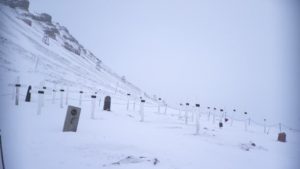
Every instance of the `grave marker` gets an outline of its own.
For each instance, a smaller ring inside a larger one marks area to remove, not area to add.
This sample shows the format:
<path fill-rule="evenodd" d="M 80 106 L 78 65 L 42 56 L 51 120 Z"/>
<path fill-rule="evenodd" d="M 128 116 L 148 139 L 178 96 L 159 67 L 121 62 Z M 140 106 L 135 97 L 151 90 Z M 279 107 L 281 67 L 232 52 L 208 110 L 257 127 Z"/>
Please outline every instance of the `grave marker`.
<path fill-rule="evenodd" d="M 31 100 L 31 91 L 32 87 L 30 86 L 29 85 L 27 92 L 25 100 L 25 102 L 30 102 Z"/>
<path fill-rule="evenodd" d="M 189 105 L 189 103 L 186 103 L 185 117 L 185 123 L 187 126 L 188 122 L 188 112 L 187 108 Z"/>
<path fill-rule="evenodd" d="M 79 98 L 79 106 L 81 106 L 82 102 L 82 97 L 83 91 L 78 92 L 80 93 Z"/>
<path fill-rule="evenodd" d="M 141 100 L 140 109 L 141 120 L 139 121 L 143 122 L 144 120 L 144 106 L 145 100 Z"/>
<path fill-rule="evenodd" d="M 39 89 L 38 94 L 39 95 L 38 98 L 39 98 L 38 103 L 38 107 L 37 114 L 40 115 L 41 113 L 41 109 L 43 105 L 43 99 L 44 91 L 40 90 Z"/>
<path fill-rule="evenodd" d="M 106 96 L 104 102 L 103 110 L 108 111 L 112 111 L 110 110 L 111 106 L 111 97 L 110 96 Z"/>
<path fill-rule="evenodd" d="M 76 132 L 77 130 L 80 114 L 81 108 L 72 106 L 68 106 L 67 112 L 64 125 L 63 132 L 67 132 L 69 131 Z"/>
<path fill-rule="evenodd" d="M 95 119 L 95 107 L 96 95 L 91 95 L 92 100 L 92 104 L 91 115 L 91 119 Z"/>
<path fill-rule="evenodd" d="M 195 105 L 197 109 L 196 112 L 196 135 L 198 135 L 200 130 L 200 121 L 199 123 L 200 117 L 200 104 L 197 104 Z"/>
<path fill-rule="evenodd" d="M 161 98 L 158 98 L 158 113 L 160 113 L 160 106 Z"/>
<path fill-rule="evenodd" d="M 60 108 L 63 108 L 63 95 L 64 89 L 60 89 Z"/>
<path fill-rule="evenodd" d="M 52 96 L 52 104 L 54 104 L 55 103 L 56 91 L 55 89 L 51 90 L 53 91 Z"/>
<path fill-rule="evenodd" d="M 130 93 L 127 93 L 127 98 L 128 96 L 127 103 L 127 108 L 126 108 L 128 112 L 129 108 L 129 99 L 131 95 Z"/>
<path fill-rule="evenodd" d="M 19 84 L 15 84 L 16 90 L 15 103 L 15 105 L 19 105 L 19 89 L 21 86 L 21 84 L 17 83 Z M 18 81 L 19 83 L 19 80 Z"/>
<path fill-rule="evenodd" d="M 278 139 L 276 139 L 280 142 L 286 142 L 286 133 L 284 132 L 280 132 L 278 135 Z"/>

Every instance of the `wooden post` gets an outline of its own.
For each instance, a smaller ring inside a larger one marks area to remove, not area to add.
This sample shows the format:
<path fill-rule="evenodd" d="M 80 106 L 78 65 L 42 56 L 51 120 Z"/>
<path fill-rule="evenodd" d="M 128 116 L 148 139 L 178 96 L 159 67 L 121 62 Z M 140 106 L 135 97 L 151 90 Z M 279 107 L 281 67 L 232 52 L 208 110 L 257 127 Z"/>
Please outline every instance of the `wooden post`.
<path fill-rule="evenodd" d="M 44 102 L 44 94 L 42 94 L 42 107 L 43 107 L 45 103 Z M 44 93 L 47 88 L 44 86 L 43 87 L 42 86 Z"/>
<path fill-rule="evenodd" d="M 160 113 L 160 106 L 161 98 L 158 98 L 158 113 Z"/>
<path fill-rule="evenodd" d="M 180 103 L 180 105 L 178 115 L 179 120 L 181 117 L 181 111 L 182 103 Z"/>
<path fill-rule="evenodd" d="M 81 106 L 82 102 L 82 97 L 83 91 L 80 91 L 79 94 L 79 106 Z"/>
<path fill-rule="evenodd" d="M 206 120 L 210 121 L 210 116 L 211 114 L 210 107 L 207 107 L 208 111 L 208 119 Z"/>
<path fill-rule="evenodd" d="M 141 120 L 139 121 L 144 122 L 144 106 L 145 100 L 141 100 L 140 109 L 139 113 L 140 111 Z"/>
<path fill-rule="evenodd" d="M 187 126 L 188 122 L 188 109 L 189 103 L 186 103 L 185 117 L 185 123 Z"/>
<path fill-rule="evenodd" d="M 56 94 L 56 90 L 54 88 L 52 91 L 52 104 L 55 104 Z"/>
<path fill-rule="evenodd" d="M 43 99 L 44 91 L 40 90 L 38 92 L 39 97 L 37 98 L 39 98 L 38 102 L 38 106 L 37 115 L 40 115 L 41 113 L 41 109 L 43 105 Z"/>
<path fill-rule="evenodd" d="M 127 106 L 126 110 L 129 111 L 129 98 L 131 94 L 129 93 L 127 93 Z"/>
<path fill-rule="evenodd" d="M 95 105 L 96 95 L 92 95 L 91 98 L 92 98 L 92 102 L 91 113 L 91 119 L 95 119 Z"/>
<path fill-rule="evenodd" d="M 196 113 L 195 111 L 196 115 L 196 135 L 199 135 L 200 127 L 200 104 L 196 104 Z"/>
<path fill-rule="evenodd" d="M 60 89 L 60 108 L 63 108 L 63 95 L 64 89 Z"/>
<path fill-rule="evenodd" d="M 231 126 L 233 126 L 233 120 L 234 122 L 233 116 L 235 115 L 236 109 L 233 109 L 234 114 L 232 115 L 231 120 Z"/>
<path fill-rule="evenodd" d="M 21 86 L 20 81 L 20 77 L 17 77 L 17 83 L 15 85 L 16 89 L 15 98 L 15 105 L 19 105 L 19 89 Z"/>
<path fill-rule="evenodd" d="M 213 111 L 214 109 L 213 118 L 213 124 L 215 124 L 215 114 L 216 108 L 214 107 Z"/>

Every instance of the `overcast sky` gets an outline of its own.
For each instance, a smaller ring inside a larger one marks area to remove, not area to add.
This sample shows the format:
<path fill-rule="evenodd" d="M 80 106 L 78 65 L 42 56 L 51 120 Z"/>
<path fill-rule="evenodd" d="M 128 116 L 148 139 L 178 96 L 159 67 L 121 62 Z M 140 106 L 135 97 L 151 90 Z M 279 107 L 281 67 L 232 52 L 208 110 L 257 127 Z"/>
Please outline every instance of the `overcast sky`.
<path fill-rule="evenodd" d="M 285 121 L 290 120 L 299 120 L 299 76 L 298 60 L 299 32 L 299 3 L 295 0 L 157 0 L 75 0 L 53 0 L 49 1 L 31 0 L 30 10 L 37 12 L 45 12 L 51 14 L 54 20 L 66 26 L 70 31 L 80 42 L 120 75 L 125 75 L 127 79 L 150 94 L 156 94 L 172 103 L 186 102 L 197 103 L 207 106 L 214 106 L 230 110 L 235 108 L 241 111 L 247 111 L 260 120 L 265 117 L 269 119 Z"/>

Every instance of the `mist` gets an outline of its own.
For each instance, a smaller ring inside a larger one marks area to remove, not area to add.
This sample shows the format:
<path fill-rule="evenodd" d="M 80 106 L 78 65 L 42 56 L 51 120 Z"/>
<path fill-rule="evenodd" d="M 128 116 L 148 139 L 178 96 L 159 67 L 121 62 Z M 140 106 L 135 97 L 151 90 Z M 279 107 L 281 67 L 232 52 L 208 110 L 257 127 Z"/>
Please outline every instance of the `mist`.
<path fill-rule="evenodd" d="M 212 106 L 230 111 L 235 108 L 240 112 L 247 111 L 258 120 L 266 119 L 276 122 L 280 121 L 296 124 L 300 119 L 299 110 L 299 82 L 300 72 L 298 67 L 299 59 L 299 3 L 295 0 L 251 0 L 241 1 L 237 0 L 223 1 L 219 0 L 209 1 L 188 0 L 142 1 L 135 0 L 127 1 L 102 1 L 92 0 L 88 2 L 81 0 L 75 1 L 67 0 L 63 1 L 59 0 L 45 1 L 31 0 L 30 10 L 47 12 L 53 16 L 53 20 L 64 23 L 80 42 L 94 53 L 107 65 L 120 74 L 126 76 L 126 79 L 152 95 L 157 95 L 173 105 L 188 102 L 192 104 L 200 103 L 202 107 Z"/>

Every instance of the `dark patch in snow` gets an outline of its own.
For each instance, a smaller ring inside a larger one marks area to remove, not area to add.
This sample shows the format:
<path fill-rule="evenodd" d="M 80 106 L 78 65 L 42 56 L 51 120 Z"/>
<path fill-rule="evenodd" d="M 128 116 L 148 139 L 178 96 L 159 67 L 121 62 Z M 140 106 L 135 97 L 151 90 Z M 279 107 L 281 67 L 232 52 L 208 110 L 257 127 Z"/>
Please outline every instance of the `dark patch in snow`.
<path fill-rule="evenodd" d="M 256 150 L 262 150 L 267 151 L 267 149 L 262 146 L 257 146 L 254 142 L 251 142 L 247 143 L 243 143 L 239 145 L 240 148 L 245 151 Z"/>
<path fill-rule="evenodd" d="M 114 162 L 108 165 L 103 165 L 103 167 L 105 167 L 111 165 L 115 165 L 130 164 L 143 163 L 147 162 L 148 163 L 152 163 L 153 165 L 157 165 L 160 161 L 156 158 L 150 158 L 143 156 L 135 157 L 137 156 L 127 156 L 127 157 L 120 160 L 116 162 Z"/>

